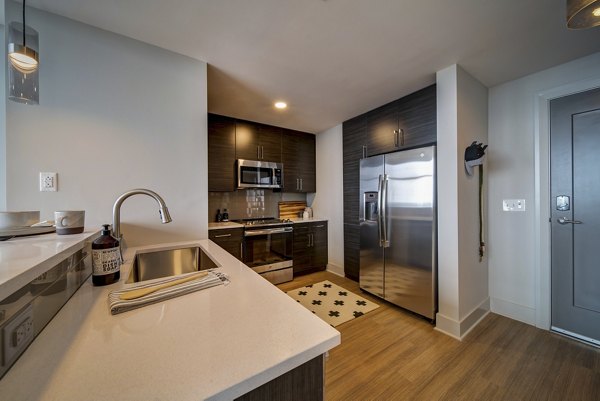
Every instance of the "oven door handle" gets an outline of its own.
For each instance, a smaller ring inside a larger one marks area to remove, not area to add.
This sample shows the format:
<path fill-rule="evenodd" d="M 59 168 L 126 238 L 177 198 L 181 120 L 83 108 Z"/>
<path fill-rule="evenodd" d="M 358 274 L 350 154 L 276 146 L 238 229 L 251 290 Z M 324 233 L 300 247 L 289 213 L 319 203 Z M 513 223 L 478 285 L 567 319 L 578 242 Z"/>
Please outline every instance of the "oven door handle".
<path fill-rule="evenodd" d="M 259 230 L 247 230 L 243 233 L 245 237 L 255 236 L 266 235 L 284 233 L 292 232 L 294 228 L 290 227 L 289 227 L 284 228 L 265 229 Z"/>

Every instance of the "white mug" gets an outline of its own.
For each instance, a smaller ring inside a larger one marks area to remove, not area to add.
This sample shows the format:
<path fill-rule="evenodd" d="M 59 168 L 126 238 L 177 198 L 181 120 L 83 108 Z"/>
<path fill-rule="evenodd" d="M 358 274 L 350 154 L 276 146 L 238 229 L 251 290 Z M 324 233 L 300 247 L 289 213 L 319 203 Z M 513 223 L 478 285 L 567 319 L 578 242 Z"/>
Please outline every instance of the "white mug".
<path fill-rule="evenodd" d="M 62 235 L 75 234 L 84 232 L 85 211 L 55 211 L 55 222 L 56 230 L 57 234 Z"/>

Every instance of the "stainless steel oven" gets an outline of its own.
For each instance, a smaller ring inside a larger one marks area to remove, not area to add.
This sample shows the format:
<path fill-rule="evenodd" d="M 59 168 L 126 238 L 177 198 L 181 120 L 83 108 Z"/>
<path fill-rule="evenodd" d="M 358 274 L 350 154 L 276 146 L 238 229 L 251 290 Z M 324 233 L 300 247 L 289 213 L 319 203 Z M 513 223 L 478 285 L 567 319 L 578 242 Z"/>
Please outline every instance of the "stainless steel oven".
<path fill-rule="evenodd" d="M 283 187 L 283 165 L 279 163 L 260 161 L 237 159 L 237 167 L 238 189 L 249 188 L 273 188 L 277 189 Z"/>
<path fill-rule="evenodd" d="M 243 253 L 242 258 L 244 263 L 255 271 L 274 284 L 293 280 L 293 229 L 292 224 L 271 224 L 269 225 L 246 225 L 244 232 Z"/>

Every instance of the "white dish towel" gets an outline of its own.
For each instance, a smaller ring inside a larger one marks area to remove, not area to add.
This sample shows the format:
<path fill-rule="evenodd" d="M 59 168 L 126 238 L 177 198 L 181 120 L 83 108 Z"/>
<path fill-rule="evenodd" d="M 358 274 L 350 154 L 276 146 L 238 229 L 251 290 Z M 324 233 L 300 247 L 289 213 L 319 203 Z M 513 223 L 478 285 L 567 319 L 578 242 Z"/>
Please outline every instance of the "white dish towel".
<path fill-rule="evenodd" d="M 151 304 L 200 290 L 218 285 L 225 285 L 230 282 L 229 277 L 223 273 L 215 271 L 208 271 L 208 275 L 201 278 L 158 290 L 142 297 L 130 300 L 124 300 L 120 298 L 121 295 L 135 289 L 153 287 L 162 284 L 178 280 L 192 274 L 196 274 L 198 272 L 172 277 L 158 281 L 153 281 L 152 283 L 129 287 L 125 289 L 111 291 L 108 297 L 111 314 L 115 315 Z"/>

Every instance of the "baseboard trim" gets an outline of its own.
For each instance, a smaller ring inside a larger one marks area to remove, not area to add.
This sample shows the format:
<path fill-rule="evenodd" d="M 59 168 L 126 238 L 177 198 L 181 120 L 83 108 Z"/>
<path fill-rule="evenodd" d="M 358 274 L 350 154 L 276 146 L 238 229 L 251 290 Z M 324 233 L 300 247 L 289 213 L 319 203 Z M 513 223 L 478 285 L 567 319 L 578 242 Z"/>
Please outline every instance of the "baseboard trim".
<path fill-rule="evenodd" d="M 340 266 L 334 264 L 328 263 L 326 269 L 327 271 L 342 277 L 345 277 L 344 268 Z"/>
<path fill-rule="evenodd" d="M 512 319 L 517 320 L 530 325 L 536 326 L 536 322 L 535 309 L 533 308 L 518 304 L 512 303 L 512 302 L 492 297 L 490 302 L 492 312 Z"/>
<path fill-rule="evenodd" d="M 486 298 L 483 302 L 471 311 L 465 318 L 460 321 L 451 318 L 439 313 L 436 316 L 436 325 L 435 330 L 443 333 L 460 341 L 462 341 L 471 331 L 474 328 L 490 313 L 490 298 Z"/>

